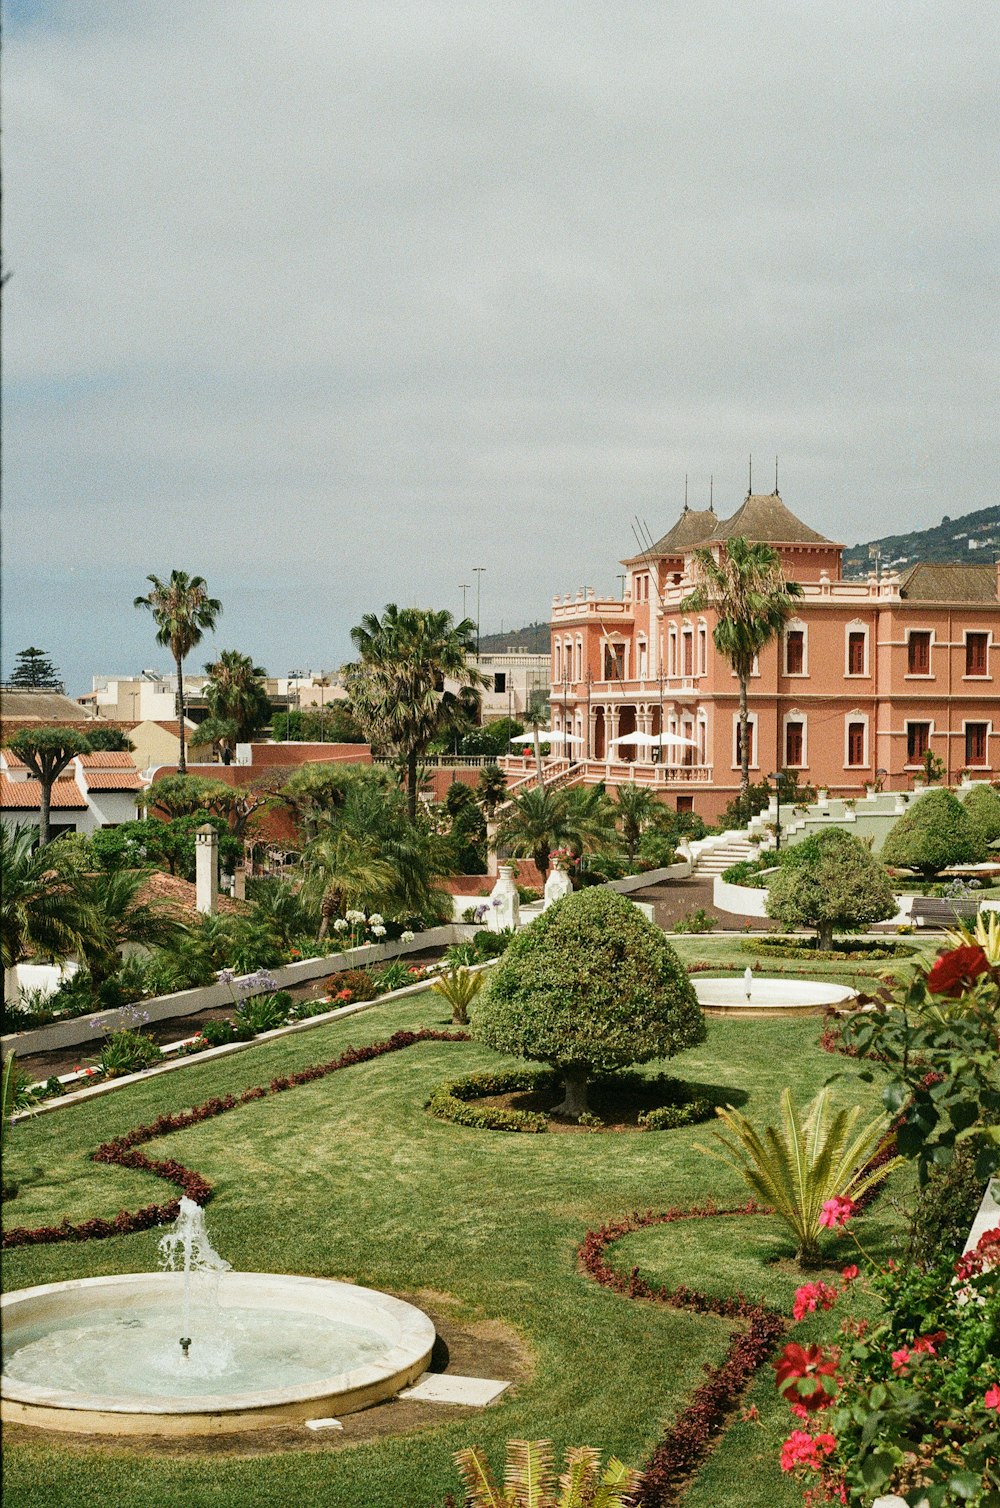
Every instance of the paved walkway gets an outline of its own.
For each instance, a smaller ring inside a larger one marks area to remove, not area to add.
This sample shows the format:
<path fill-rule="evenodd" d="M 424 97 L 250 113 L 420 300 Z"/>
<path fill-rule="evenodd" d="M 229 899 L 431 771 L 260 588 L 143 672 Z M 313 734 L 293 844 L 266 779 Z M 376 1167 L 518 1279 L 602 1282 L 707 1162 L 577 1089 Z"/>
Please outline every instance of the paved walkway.
<path fill-rule="evenodd" d="M 716 908 L 713 903 L 713 883 L 711 878 L 692 878 L 664 882 L 631 893 L 631 898 L 653 904 L 655 922 L 666 931 L 671 931 L 676 921 L 701 908 L 718 920 L 720 929 L 768 932 L 776 926 L 769 918 L 739 916 Z"/>

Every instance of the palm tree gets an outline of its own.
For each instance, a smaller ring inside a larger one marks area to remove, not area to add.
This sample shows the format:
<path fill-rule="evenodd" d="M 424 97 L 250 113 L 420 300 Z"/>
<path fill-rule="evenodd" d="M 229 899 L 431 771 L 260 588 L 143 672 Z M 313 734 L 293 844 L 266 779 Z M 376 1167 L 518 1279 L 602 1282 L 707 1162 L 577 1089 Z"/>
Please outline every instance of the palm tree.
<path fill-rule="evenodd" d="M 619 786 L 613 799 L 617 826 L 630 868 L 634 862 L 644 835 L 648 832 L 665 826 L 670 818 L 670 814 L 649 788 L 629 783 Z"/>
<path fill-rule="evenodd" d="M 152 614 L 157 625 L 156 642 L 169 648 L 175 663 L 177 678 L 177 703 L 180 748 L 178 773 L 186 773 L 185 703 L 183 681 L 183 660 L 200 642 L 205 631 L 213 631 L 222 609 L 221 601 L 209 597 L 204 579 L 175 569 L 166 583 L 151 573 L 146 579 L 152 585 L 149 594 L 134 598 L 134 606 L 147 608 Z"/>
<path fill-rule="evenodd" d="M 220 728 L 224 724 L 233 725 L 233 731 L 226 729 L 218 740 L 231 749 L 239 742 L 248 742 L 270 721 L 271 707 L 265 684 L 266 671 L 253 663 L 252 658 L 234 650 L 221 651 L 217 661 L 206 663 L 205 668 L 210 678 L 204 690 L 211 718 Z"/>
<path fill-rule="evenodd" d="M 765 543 L 751 543 L 739 536 L 715 545 L 693 551 L 697 585 L 679 604 L 682 612 L 701 612 L 711 609 L 718 615 L 712 638 L 718 651 L 730 661 L 739 683 L 739 704 L 741 797 L 745 798 L 749 789 L 748 684 L 755 659 L 782 630 L 793 609 L 793 601 L 803 595 L 802 585 L 784 578 L 778 553 Z"/>
<path fill-rule="evenodd" d="M 5 999 L 9 972 L 25 959 L 36 954 L 60 956 L 82 949 L 84 939 L 95 920 L 80 896 L 65 863 L 67 853 L 59 843 L 49 850 L 35 847 L 36 834 L 32 827 L 0 825 L 0 951 L 5 977 Z"/>
<path fill-rule="evenodd" d="M 150 871 L 119 869 L 109 872 L 77 874 L 74 882 L 77 898 L 94 920 L 81 940 L 81 951 L 86 961 L 95 988 L 112 975 L 120 965 L 122 948 L 129 944 L 138 944 L 148 948 L 172 945 L 187 930 L 180 921 L 161 907 L 143 900 L 140 894 Z"/>
<path fill-rule="evenodd" d="M 475 652 L 475 624 L 469 617 L 456 624 L 450 612 L 387 605 L 382 618 L 367 613 L 350 634 L 360 659 L 344 668 L 352 712 L 370 741 L 400 757 L 404 764 L 410 819 L 416 820 L 419 760 L 433 740 L 467 726 L 479 711 L 479 689 L 486 682 L 471 662 Z M 458 683 L 456 693 L 445 689 L 446 679 Z"/>
<path fill-rule="evenodd" d="M 552 849 L 559 847 L 571 847 L 581 854 L 616 842 L 614 811 L 602 785 L 570 789 L 533 786 L 514 797 L 502 814 L 497 834 L 497 846 L 518 857 L 531 857 L 543 878 L 548 871 Z"/>

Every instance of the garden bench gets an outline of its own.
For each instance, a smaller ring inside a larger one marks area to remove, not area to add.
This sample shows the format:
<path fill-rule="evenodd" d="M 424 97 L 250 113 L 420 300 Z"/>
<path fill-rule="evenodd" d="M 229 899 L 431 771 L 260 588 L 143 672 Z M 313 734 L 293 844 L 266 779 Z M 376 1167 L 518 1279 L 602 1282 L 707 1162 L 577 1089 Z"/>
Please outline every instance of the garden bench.
<path fill-rule="evenodd" d="M 952 927 L 958 922 L 975 920 L 978 912 L 979 901 L 974 897 L 951 898 L 918 896 L 913 899 L 911 910 L 911 919 L 917 927 L 927 926 Z"/>

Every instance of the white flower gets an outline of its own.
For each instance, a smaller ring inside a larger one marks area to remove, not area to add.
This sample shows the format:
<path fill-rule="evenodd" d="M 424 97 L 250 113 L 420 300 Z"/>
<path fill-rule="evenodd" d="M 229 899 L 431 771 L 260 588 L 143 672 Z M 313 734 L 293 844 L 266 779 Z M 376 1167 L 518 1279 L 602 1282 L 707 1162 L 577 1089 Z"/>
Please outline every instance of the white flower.
<path fill-rule="evenodd" d="M 349 910 L 345 913 L 347 922 L 353 925 L 364 923 L 365 920 L 364 913 L 356 910 Z"/>
<path fill-rule="evenodd" d="M 415 938 L 415 935 L 412 931 L 406 930 L 400 934 L 400 941 L 404 943 L 412 942 Z"/>
<path fill-rule="evenodd" d="M 334 923 L 334 930 L 338 932 L 343 932 L 347 930 L 348 926 L 348 921 L 339 917 Z"/>
<path fill-rule="evenodd" d="M 387 929 L 383 926 L 373 926 L 372 929 L 373 936 L 377 938 L 385 937 Z"/>
<path fill-rule="evenodd" d="M 373 930 L 383 925 L 384 919 L 379 913 L 373 913 L 369 919 L 369 924 Z"/>

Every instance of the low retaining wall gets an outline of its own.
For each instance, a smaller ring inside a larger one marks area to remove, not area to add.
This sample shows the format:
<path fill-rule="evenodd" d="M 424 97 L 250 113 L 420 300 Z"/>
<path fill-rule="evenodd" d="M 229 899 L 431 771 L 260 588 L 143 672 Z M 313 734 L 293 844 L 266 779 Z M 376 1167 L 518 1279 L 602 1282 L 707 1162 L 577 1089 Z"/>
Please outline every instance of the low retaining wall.
<path fill-rule="evenodd" d="M 133 1009 L 141 1010 L 151 1022 L 198 1013 L 204 1010 L 234 1004 L 233 993 L 228 984 L 217 983 L 139 1002 L 134 1007 L 92 1013 L 23 1032 L 5 1035 L 0 1042 L 4 1057 L 11 1051 L 19 1055 L 46 1052 L 95 1040 L 120 1027 L 129 1024 Z M 452 923 L 416 934 L 412 942 L 368 945 L 320 958 L 307 959 L 275 968 L 269 973 L 281 989 L 349 969 L 385 962 L 430 948 L 447 946 L 470 938 L 476 929 L 468 925 Z M 244 998 L 268 992 L 262 988 L 240 995 Z"/>
<path fill-rule="evenodd" d="M 713 880 L 713 905 L 719 909 L 738 915 L 766 918 L 768 893 L 766 889 L 738 885 L 726 882 L 718 874 Z"/>

